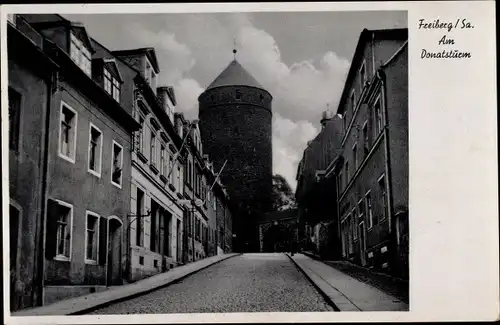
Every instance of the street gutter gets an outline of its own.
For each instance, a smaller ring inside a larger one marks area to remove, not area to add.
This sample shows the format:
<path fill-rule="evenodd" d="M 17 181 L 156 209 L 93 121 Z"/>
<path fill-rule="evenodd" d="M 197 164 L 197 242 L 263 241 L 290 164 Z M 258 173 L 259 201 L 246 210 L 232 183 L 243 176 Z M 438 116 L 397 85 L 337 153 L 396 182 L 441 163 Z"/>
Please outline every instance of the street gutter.
<path fill-rule="evenodd" d="M 324 299 L 334 310 L 334 311 L 338 312 L 342 311 L 340 309 L 334 302 L 326 292 L 320 288 L 316 281 L 313 280 L 308 272 L 307 272 L 301 267 L 298 264 L 289 254 L 285 254 L 292 262 L 295 266 L 309 281 L 317 291 Z"/>

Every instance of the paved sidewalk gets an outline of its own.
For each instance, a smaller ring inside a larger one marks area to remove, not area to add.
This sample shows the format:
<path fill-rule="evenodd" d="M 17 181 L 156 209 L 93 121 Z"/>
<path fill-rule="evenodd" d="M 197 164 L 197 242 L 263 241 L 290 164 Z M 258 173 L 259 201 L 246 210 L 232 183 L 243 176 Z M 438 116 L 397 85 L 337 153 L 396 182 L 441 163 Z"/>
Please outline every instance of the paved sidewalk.
<path fill-rule="evenodd" d="M 161 273 L 133 283 L 120 286 L 112 287 L 105 291 L 68 299 L 44 306 L 20 311 L 11 314 L 12 317 L 21 316 L 61 315 L 83 314 L 88 311 L 105 306 L 109 304 L 128 299 L 154 290 L 165 286 L 203 269 L 211 265 L 240 254 L 234 253 L 210 257 L 172 269 L 165 273 Z"/>
<path fill-rule="evenodd" d="M 398 278 L 386 273 L 381 272 L 375 269 L 366 268 L 348 261 L 330 260 L 325 260 L 313 252 L 303 251 L 302 253 L 307 256 L 331 266 L 337 270 L 362 282 L 379 289 L 386 293 L 399 299 L 404 302 L 409 303 L 409 284 L 408 280 Z"/>
<path fill-rule="evenodd" d="M 319 261 L 313 259 L 302 254 L 295 254 L 293 257 L 287 254 L 306 275 L 317 288 L 337 307 L 339 311 L 409 311 L 409 305 L 401 300 L 387 294 L 376 288 L 361 282 Z"/>

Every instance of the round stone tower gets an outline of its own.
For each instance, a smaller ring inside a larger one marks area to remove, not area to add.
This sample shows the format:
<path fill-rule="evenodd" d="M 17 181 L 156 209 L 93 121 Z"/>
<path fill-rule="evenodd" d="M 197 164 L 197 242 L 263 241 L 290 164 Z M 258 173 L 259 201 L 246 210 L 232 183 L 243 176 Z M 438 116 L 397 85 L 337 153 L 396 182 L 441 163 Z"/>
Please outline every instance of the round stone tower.
<path fill-rule="evenodd" d="M 271 107 L 272 97 L 235 59 L 226 68 L 207 88 L 199 97 L 199 123 L 204 152 L 209 154 L 215 166 L 217 171 L 227 162 L 221 175 L 221 180 L 226 187 L 229 195 L 231 204 L 235 209 L 233 213 L 233 246 L 235 251 L 246 252 L 259 251 L 258 236 L 258 220 L 262 214 L 270 210 L 272 203 L 272 111 Z"/>

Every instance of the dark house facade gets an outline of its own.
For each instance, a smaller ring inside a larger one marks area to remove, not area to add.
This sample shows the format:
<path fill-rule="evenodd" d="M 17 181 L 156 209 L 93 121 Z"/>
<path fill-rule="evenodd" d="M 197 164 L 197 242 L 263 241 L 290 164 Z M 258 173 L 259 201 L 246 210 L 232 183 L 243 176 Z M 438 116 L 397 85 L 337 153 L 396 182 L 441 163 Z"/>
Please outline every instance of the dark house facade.
<path fill-rule="evenodd" d="M 122 81 L 115 66 L 111 72 L 116 80 L 113 87 L 108 88 L 98 76 L 104 72 L 93 67 L 92 56 L 95 52 L 92 43 L 83 26 L 69 21 L 58 15 L 20 15 L 16 18 L 28 24 L 44 38 L 44 51 L 61 68 L 51 95 L 50 109 L 47 113 L 46 131 L 47 135 L 47 165 L 43 196 L 44 226 L 38 233 L 44 252 L 44 258 L 39 265 L 43 271 L 43 298 L 38 300 L 37 304 L 46 304 L 63 298 L 100 290 L 106 287 L 116 274 L 113 270 L 120 269 L 119 261 L 123 224 L 128 212 L 130 189 L 130 164 L 131 134 L 139 126 L 122 106 L 120 88 Z"/>
<path fill-rule="evenodd" d="M 303 157 L 299 164 L 297 175 L 296 199 L 298 207 L 298 214 L 300 225 L 300 236 L 303 249 L 312 249 L 325 258 L 340 258 L 337 206 L 337 190 L 335 178 L 326 176 L 326 171 L 330 163 L 340 155 L 341 143 L 343 134 L 341 117 L 328 110 L 323 113 L 321 121 L 322 128 L 319 134 L 309 142 L 303 153 Z"/>
<path fill-rule="evenodd" d="M 338 186 L 337 200 L 338 204 L 343 257 L 361 265 L 378 269 L 402 277 L 408 277 L 408 56 L 407 29 L 394 29 L 390 30 L 364 30 L 361 34 L 348 75 L 337 113 L 343 116 L 344 136 L 342 140 L 342 155 L 334 161 L 326 172 L 326 176 L 335 175 Z"/>
<path fill-rule="evenodd" d="M 58 66 L 44 51 L 44 47 L 51 45 L 23 19 L 14 17 L 7 25 L 8 63 L 9 164 L 9 189 L 10 201 L 9 210 L 10 250 L 10 302 L 11 310 L 16 310 L 41 304 L 43 293 L 43 271 L 39 262 L 43 260 L 42 238 L 45 186 L 46 180 L 45 176 L 47 165 L 48 118 L 52 102 L 52 94 L 55 90 Z"/>

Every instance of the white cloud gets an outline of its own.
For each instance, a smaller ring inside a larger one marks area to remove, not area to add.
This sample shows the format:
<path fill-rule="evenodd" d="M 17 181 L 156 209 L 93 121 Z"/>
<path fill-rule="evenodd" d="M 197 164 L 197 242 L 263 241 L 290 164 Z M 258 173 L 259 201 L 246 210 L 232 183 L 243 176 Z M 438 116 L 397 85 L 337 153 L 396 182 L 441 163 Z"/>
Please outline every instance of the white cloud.
<path fill-rule="evenodd" d="M 275 113 L 273 120 L 273 168 L 274 172 L 282 175 L 289 183 L 293 190 L 296 186 L 296 175 L 298 163 L 302 157 L 302 153 L 306 146 L 308 141 L 318 134 L 318 129 L 311 123 L 307 121 L 294 122 Z"/>
<path fill-rule="evenodd" d="M 274 173 L 283 175 L 294 189 L 296 185 L 295 177 L 297 166 L 307 142 L 317 134 L 320 117 L 327 104 L 335 111 L 349 65 L 348 61 L 331 52 L 324 53 L 320 60 L 305 60 L 288 66 L 282 61 L 279 49 L 273 37 L 266 32 L 255 27 L 246 14 L 234 14 L 226 16 L 190 15 L 176 30 L 176 34 L 165 31 L 155 33 L 134 25 L 134 37 L 140 38 L 145 46 L 155 46 L 161 68 L 161 81 L 174 85 L 178 100 L 178 109 L 184 112 L 188 118 L 195 118 L 197 114 L 197 97 L 204 89 L 190 74 L 193 69 L 206 78 L 205 83 L 214 80 L 232 58 L 233 37 L 237 36 L 238 60 L 273 96 L 273 157 Z"/>
<path fill-rule="evenodd" d="M 198 83 L 196 80 L 189 78 L 184 78 L 176 82 L 174 90 L 176 95 L 177 103 L 176 110 L 184 113 L 185 117 L 190 120 L 198 118 L 198 97 L 204 90 Z"/>

